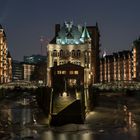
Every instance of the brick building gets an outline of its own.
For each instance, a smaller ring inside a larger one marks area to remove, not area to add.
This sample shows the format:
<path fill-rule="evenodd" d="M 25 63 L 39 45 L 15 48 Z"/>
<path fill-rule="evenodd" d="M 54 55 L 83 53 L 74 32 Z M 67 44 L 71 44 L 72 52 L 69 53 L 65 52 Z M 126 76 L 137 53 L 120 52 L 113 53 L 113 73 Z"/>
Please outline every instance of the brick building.
<path fill-rule="evenodd" d="M 73 64 L 78 65 L 84 68 L 84 85 L 87 86 L 93 83 L 95 83 L 99 82 L 99 40 L 100 36 L 99 32 L 98 25 L 94 26 L 84 26 L 76 25 L 78 26 L 73 25 L 73 22 L 65 22 L 61 27 L 60 24 L 56 24 L 55 29 L 55 34 L 54 38 L 50 42 L 47 47 L 47 56 L 48 54 L 47 63 L 47 85 L 51 87 L 51 66 L 52 68 L 55 64 L 60 65 L 66 64 L 69 62 Z"/>
<path fill-rule="evenodd" d="M 103 56 L 100 60 L 100 82 L 107 83 L 105 82 L 121 81 L 131 81 L 132 79 L 132 52 L 130 51 L 122 51 L 120 52 L 111 54 L 113 55 L 108 55 L 104 57 Z"/>
<path fill-rule="evenodd" d="M 6 35 L 4 30 L 0 24 L 0 81 L 1 85 L 3 83 L 11 82 L 12 80 L 12 59 L 10 53 L 8 52 L 7 41 Z"/>

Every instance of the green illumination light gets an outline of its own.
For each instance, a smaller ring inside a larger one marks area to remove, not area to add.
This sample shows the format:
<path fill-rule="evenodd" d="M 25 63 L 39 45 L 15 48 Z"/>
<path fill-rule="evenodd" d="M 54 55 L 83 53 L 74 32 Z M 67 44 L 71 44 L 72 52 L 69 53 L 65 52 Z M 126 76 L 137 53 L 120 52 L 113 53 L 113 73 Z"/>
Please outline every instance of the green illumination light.
<path fill-rule="evenodd" d="M 86 25 L 83 30 L 82 32 L 82 26 L 78 27 L 80 26 L 75 26 L 74 27 L 73 22 L 65 22 L 64 25 L 63 25 L 58 33 L 58 36 L 56 38 L 56 42 L 57 44 L 68 45 L 70 44 L 75 45 L 82 44 L 86 42 L 86 40 L 90 40 L 91 39 L 88 31 L 86 27 Z"/>

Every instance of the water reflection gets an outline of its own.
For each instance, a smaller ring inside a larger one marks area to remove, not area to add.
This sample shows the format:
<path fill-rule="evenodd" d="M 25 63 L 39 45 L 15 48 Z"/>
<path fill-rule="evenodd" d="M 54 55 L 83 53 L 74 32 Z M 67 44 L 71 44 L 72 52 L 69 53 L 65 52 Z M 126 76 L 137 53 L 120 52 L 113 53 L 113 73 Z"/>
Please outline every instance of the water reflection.
<path fill-rule="evenodd" d="M 51 132 L 53 131 L 46 131 L 48 132 L 44 132 L 41 137 L 41 140 L 54 140 L 54 136 L 53 138 L 54 134 Z"/>
<path fill-rule="evenodd" d="M 105 133 L 100 134 L 98 133 L 91 133 L 86 132 L 78 134 L 75 132 L 74 134 L 62 133 L 63 134 L 58 133 L 54 133 L 51 131 L 47 132 L 44 132 L 46 133 L 42 135 L 41 140 L 139 140 L 138 137 L 139 133 L 137 136 L 131 135 L 131 133 Z"/>
<path fill-rule="evenodd" d="M 29 104 L 29 100 L 24 98 L 22 99 L 17 100 L 19 101 L 4 100 L 4 101 L 0 103 L 0 131 L 2 131 L 6 134 L 11 134 L 11 138 L 18 137 L 16 138 L 21 137 L 19 138 L 27 136 L 35 135 L 36 131 L 29 127 L 34 123 L 35 125 L 36 123 L 35 115 L 34 117 L 33 114 L 34 114 L 33 110 Z"/>
<path fill-rule="evenodd" d="M 8 131 L 6 132 L 11 132 L 11 136 L 16 139 L 19 140 L 24 137 L 32 136 L 34 138 L 32 139 L 45 140 L 100 140 L 107 140 L 111 139 L 116 140 L 135 140 L 139 139 L 138 127 L 138 124 L 136 124 L 136 117 L 132 110 L 130 110 L 126 105 L 122 106 L 124 105 L 119 106 L 119 109 L 109 109 L 104 107 L 101 109 L 94 110 L 94 112 L 91 112 L 88 118 L 90 118 L 87 124 L 80 125 L 74 124 L 64 126 L 60 127 L 51 127 L 49 128 L 45 125 L 43 125 L 39 124 L 38 119 L 35 114 L 34 110 L 32 106 L 29 106 L 29 100 L 23 99 L 22 101 L 20 98 L 20 101 L 5 103 L 1 106 L 0 115 L 0 122 L 5 119 L 5 122 L 11 122 L 9 128 L 4 130 Z M 37 116 L 40 117 L 41 114 Z"/>
<path fill-rule="evenodd" d="M 127 132 L 129 132 L 132 137 L 136 137 L 134 138 L 136 139 L 138 135 L 139 135 L 137 126 L 135 120 L 135 115 L 130 111 L 129 110 L 127 106 L 125 105 L 123 106 L 124 116 L 124 121 L 126 124 L 125 128 L 124 126 L 124 131 Z"/>
<path fill-rule="evenodd" d="M 22 113 L 21 114 L 21 118 L 22 120 L 21 121 L 23 125 L 24 125 L 31 122 L 31 109 L 27 108 L 23 108 L 21 111 Z"/>
<path fill-rule="evenodd" d="M 123 107 L 124 119 L 125 124 L 126 122 L 126 126 L 129 130 L 129 128 L 135 128 L 136 130 L 135 116 L 131 111 L 129 111 L 127 106 L 125 104 Z"/>
<path fill-rule="evenodd" d="M 41 140 L 94 140 L 93 137 L 93 135 L 89 133 L 84 133 L 78 134 L 74 133 L 76 134 L 61 133 L 54 133 L 51 131 L 47 131 L 49 132 L 44 132 L 42 135 Z"/>
<path fill-rule="evenodd" d="M 93 136 L 94 135 L 90 133 L 87 133 L 80 135 L 78 139 L 81 140 L 94 140 Z"/>
<path fill-rule="evenodd" d="M 27 106 L 25 106 L 17 104 L 11 104 L 13 105 L 9 106 L 9 108 L 11 111 L 11 120 L 13 124 L 18 123 L 22 125 L 24 125 L 31 122 L 32 120 L 32 110 Z"/>

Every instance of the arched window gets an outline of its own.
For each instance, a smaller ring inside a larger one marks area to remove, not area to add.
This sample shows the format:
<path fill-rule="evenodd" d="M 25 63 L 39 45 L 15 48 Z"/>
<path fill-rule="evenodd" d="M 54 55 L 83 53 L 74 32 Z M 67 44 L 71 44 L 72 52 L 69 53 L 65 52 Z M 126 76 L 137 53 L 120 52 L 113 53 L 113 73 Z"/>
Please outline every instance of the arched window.
<path fill-rule="evenodd" d="M 63 50 L 60 50 L 60 57 L 63 57 L 63 53 L 64 54 Z"/>
<path fill-rule="evenodd" d="M 81 51 L 79 50 L 77 50 L 77 57 L 80 57 L 81 53 Z"/>
<path fill-rule="evenodd" d="M 53 52 L 53 56 L 56 57 L 57 57 L 57 51 L 55 49 Z"/>
<path fill-rule="evenodd" d="M 75 57 L 75 50 L 72 50 L 72 57 Z"/>

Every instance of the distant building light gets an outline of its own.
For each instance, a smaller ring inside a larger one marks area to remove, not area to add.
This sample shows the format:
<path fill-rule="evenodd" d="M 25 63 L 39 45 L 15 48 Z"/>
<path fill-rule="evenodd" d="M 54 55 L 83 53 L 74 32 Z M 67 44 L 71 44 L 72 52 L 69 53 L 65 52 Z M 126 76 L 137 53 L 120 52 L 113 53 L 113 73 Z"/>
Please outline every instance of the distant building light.
<path fill-rule="evenodd" d="M 106 56 L 106 52 L 104 50 L 103 54 L 103 58 Z"/>

